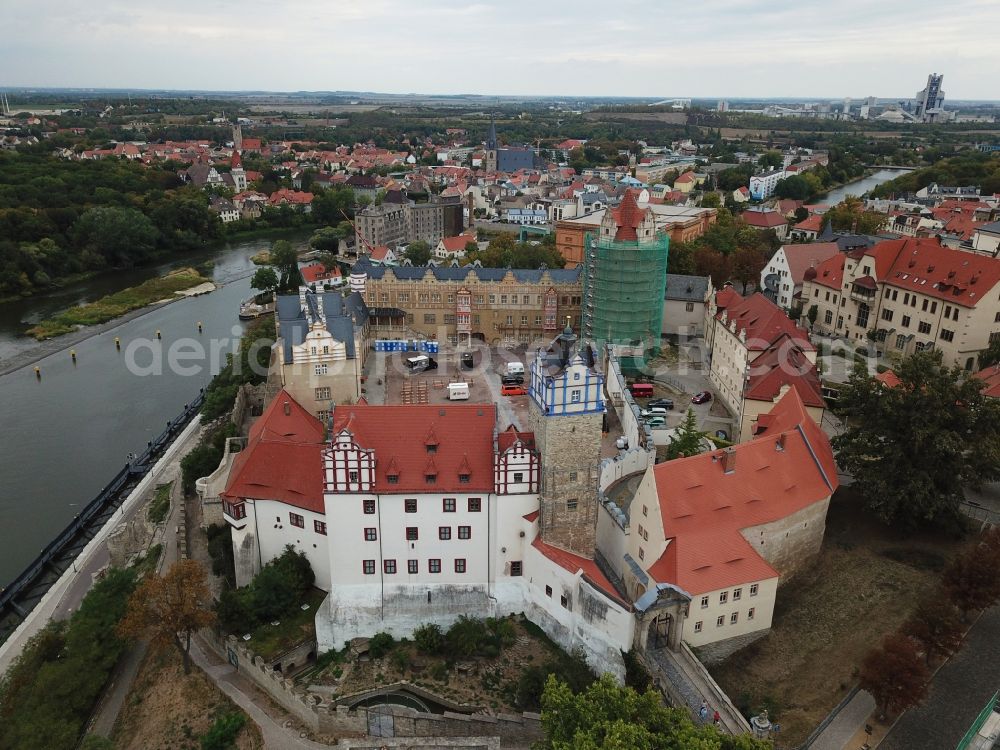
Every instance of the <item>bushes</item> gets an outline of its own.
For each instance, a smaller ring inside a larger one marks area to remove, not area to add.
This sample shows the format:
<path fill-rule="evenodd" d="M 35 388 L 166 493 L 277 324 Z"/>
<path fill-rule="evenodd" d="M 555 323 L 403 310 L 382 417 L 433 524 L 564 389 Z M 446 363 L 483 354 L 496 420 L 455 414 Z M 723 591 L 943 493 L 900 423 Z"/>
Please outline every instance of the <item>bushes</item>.
<path fill-rule="evenodd" d="M 314 574 L 304 553 L 297 552 L 289 545 L 281 555 L 267 564 L 249 586 L 236 590 L 227 590 L 222 593 L 216 606 L 216 613 L 220 623 L 227 632 L 242 633 L 254 629 L 260 624 L 281 618 L 296 607 L 312 587 L 315 579 Z"/>
<path fill-rule="evenodd" d="M 52 622 L 30 641 L 20 656 L 0 681 L 0 750 L 70 750 L 76 747 L 95 703 L 126 645 L 117 635 L 117 625 L 124 615 L 128 599 L 136 585 L 135 571 L 112 569 L 85 597 L 80 607 L 68 621 Z"/>
<path fill-rule="evenodd" d="M 201 750 L 227 750 L 235 746 L 236 738 L 246 723 L 246 716 L 240 713 L 229 713 L 217 717 L 210 729 L 201 738 Z"/>
<path fill-rule="evenodd" d="M 232 409 L 239 387 L 245 383 L 256 384 L 265 381 L 270 355 L 270 347 L 276 336 L 274 316 L 265 316 L 250 324 L 240 342 L 240 346 L 236 356 L 230 355 L 227 363 L 211 381 L 205 391 L 205 399 L 202 409 L 203 420 L 209 421 L 227 413 Z"/>
<path fill-rule="evenodd" d="M 385 632 L 381 632 L 376 634 L 370 639 L 368 652 L 370 657 L 374 659 L 380 658 L 388 653 L 394 648 L 395 642 L 393 636 Z"/>
<path fill-rule="evenodd" d="M 516 634 L 513 624 L 507 619 L 489 618 L 485 621 L 463 615 L 448 629 L 445 639 L 447 652 L 459 658 L 467 658 L 478 656 L 493 658 L 499 655 L 500 651 L 514 642 Z"/>
<path fill-rule="evenodd" d="M 596 680 L 596 676 L 587 664 L 582 648 L 578 647 L 569 653 L 560 650 L 553 652 L 553 657 L 544 666 L 532 666 L 523 672 L 515 688 L 515 703 L 520 710 L 535 711 L 540 710 L 543 691 L 549 674 L 556 674 L 576 693 L 585 690 Z"/>
<path fill-rule="evenodd" d="M 238 436 L 238 428 L 228 421 L 223 424 L 219 425 L 207 432 L 198 445 L 181 459 L 182 483 L 184 492 L 189 494 L 193 492 L 196 480 L 212 473 L 217 469 L 222 459 L 227 438 Z"/>
<path fill-rule="evenodd" d="M 212 571 L 214 575 L 223 577 L 229 586 L 235 587 L 235 565 L 231 534 L 227 524 L 212 524 L 207 528 L 208 546 L 208 552 L 212 559 Z"/>
<path fill-rule="evenodd" d="M 443 650 L 444 642 L 444 636 L 439 626 L 435 624 L 426 624 L 416 629 L 413 634 L 414 642 L 417 649 L 420 653 L 431 655 L 435 655 L 439 653 Z"/>

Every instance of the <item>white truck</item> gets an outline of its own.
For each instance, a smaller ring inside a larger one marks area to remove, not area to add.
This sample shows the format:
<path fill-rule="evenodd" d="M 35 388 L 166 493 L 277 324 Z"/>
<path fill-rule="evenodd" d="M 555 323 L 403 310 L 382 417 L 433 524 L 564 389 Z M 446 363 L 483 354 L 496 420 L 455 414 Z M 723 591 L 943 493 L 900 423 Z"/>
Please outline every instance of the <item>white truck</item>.
<path fill-rule="evenodd" d="M 469 383 L 459 382 L 461 383 L 448 383 L 448 399 L 452 401 L 461 400 L 469 400 L 470 396 Z"/>

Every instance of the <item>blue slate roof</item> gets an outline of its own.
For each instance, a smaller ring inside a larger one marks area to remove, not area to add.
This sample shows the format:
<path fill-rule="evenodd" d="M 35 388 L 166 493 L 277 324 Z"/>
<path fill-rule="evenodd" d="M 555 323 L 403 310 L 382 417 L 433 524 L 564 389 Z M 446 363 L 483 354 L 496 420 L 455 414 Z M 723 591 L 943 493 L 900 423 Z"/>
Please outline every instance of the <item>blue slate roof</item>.
<path fill-rule="evenodd" d="M 667 274 L 666 278 L 665 299 L 670 300 L 679 300 L 697 302 L 703 302 L 707 291 L 709 281 L 708 277 L 674 274 Z"/>
<path fill-rule="evenodd" d="M 299 295 L 278 295 L 276 308 L 282 341 L 285 362 L 292 362 L 292 346 L 302 344 L 313 321 L 321 320 L 320 313 L 321 308 L 326 320 L 326 328 L 335 339 L 344 343 L 348 358 L 355 358 L 354 333 L 356 327 L 363 327 L 368 321 L 368 309 L 362 296 L 357 291 L 345 295 L 337 291 L 323 293 L 307 292 L 305 296 L 305 309 L 301 307 Z"/>

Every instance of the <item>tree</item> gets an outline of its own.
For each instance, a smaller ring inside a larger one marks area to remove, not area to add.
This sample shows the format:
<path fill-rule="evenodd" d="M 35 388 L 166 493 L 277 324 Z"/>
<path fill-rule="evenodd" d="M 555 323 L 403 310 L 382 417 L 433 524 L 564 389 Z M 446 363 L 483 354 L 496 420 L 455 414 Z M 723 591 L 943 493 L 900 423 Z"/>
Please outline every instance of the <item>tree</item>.
<path fill-rule="evenodd" d="M 109 266 L 130 266 L 149 259 L 153 253 L 159 233 L 150 220 L 135 208 L 101 207 L 87 210 L 73 226 L 72 231 L 76 245 L 82 250 L 89 251 Z"/>
<path fill-rule="evenodd" d="M 978 357 L 978 364 L 980 370 L 995 365 L 1000 364 L 1000 337 L 990 343 L 988 348 L 980 353 Z"/>
<path fill-rule="evenodd" d="M 694 252 L 693 261 L 695 274 L 701 276 L 710 276 L 715 287 L 720 288 L 730 280 L 732 272 L 732 261 L 730 257 L 710 247 L 700 245 Z"/>
<path fill-rule="evenodd" d="M 876 212 L 863 210 L 863 205 L 860 199 L 854 196 L 848 196 L 839 204 L 828 210 L 824 217 L 824 222 L 829 222 L 834 230 L 850 231 L 862 234 L 875 234 L 879 232 L 886 220 L 886 215 Z"/>
<path fill-rule="evenodd" d="M 675 438 L 668 444 L 666 453 L 669 460 L 681 457 L 689 457 L 701 453 L 701 441 L 703 434 L 697 427 L 697 418 L 693 410 L 689 408 L 682 424 L 678 426 Z"/>
<path fill-rule="evenodd" d="M 251 288 L 266 292 L 271 292 L 278 287 L 279 279 L 275 269 L 269 266 L 262 266 L 256 270 L 251 280 Z"/>
<path fill-rule="evenodd" d="M 814 304 L 808 308 L 806 316 L 810 325 L 810 329 L 814 325 L 818 317 L 818 306 Z"/>
<path fill-rule="evenodd" d="M 859 366 L 838 398 L 837 411 L 845 418 L 847 429 L 832 440 L 841 468 L 854 476 L 854 485 L 871 507 L 886 523 L 899 522 L 911 527 L 936 520 L 957 523 L 959 503 L 963 502 L 965 489 L 1000 477 L 1000 402 L 982 396 L 978 379 L 966 377 L 960 369 L 944 367 L 940 351 L 917 353 L 903 360 L 897 370 L 900 386 L 885 388 Z"/>
<path fill-rule="evenodd" d="M 294 247 L 287 240 L 279 240 L 274 243 L 270 251 L 270 263 L 280 275 L 278 290 L 285 292 L 296 292 L 300 286 L 304 283 L 298 267 L 298 254 Z"/>
<path fill-rule="evenodd" d="M 402 256 L 407 259 L 415 266 L 426 266 L 431 257 L 431 247 L 426 241 L 420 240 L 409 243 Z"/>
<path fill-rule="evenodd" d="M 757 245 L 750 247 L 739 247 L 733 255 L 732 272 L 732 278 L 742 284 L 743 295 L 746 294 L 748 284 L 752 282 L 756 285 L 760 284 L 761 273 L 768 260 L 768 254 L 764 246 Z"/>
<path fill-rule="evenodd" d="M 770 150 L 761 155 L 758 161 L 760 166 L 765 169 L 772 168 L 777 168 L 782 166 L 784 162 L 782 152 L 775 150 Z"/>
<path fill-rule="evenodd" d="M 714 726 L 696 726 L 685 710 L 663 706 L 659 696 L 651 690 L 641 694 L 629 687 L 620 687 L 611 675 L 605 675 L 576 695 L 567 684 L 549 674 L 542 698 L 542 725 L 544 737 L 536 746 L 542 750 L 658 750 L 662 748 L 702 750 L 765 750 L 771 744 L 745 735 L 735 737 L 718 731 Z"/>
<path fill-rule="evenodd" d="M 311 248 L 320 252 L 327 253 L 337 253 L 342 236 L 338 227 L 328 226 L 316 231 L 310 239 L 309 243 Z"/>
<path fill-rule="evenodd" d="M 694 256 L 695 248 L 691 243 L 679 242 L 672 242 L 669 247 L 668 260 L 668 274 L 692 275 L 695 271 Z"/>
<path fill-rule="evenodd" d="M 701 203 L 701 207 L 708 208 L 720 208 L 722 204 L 718 193 L 714 192 L 707 192 L 702 196 Z"/>
<path fill-rule="evenodd" d="M 947 656 L 957 651 L 961 644 L 963 634 L 958 609 L 950 602 L 946 592 L 939 590 L 920 600 L 914 612 L 902 627 L 901 632 L 917 640 L 924 650 L 928 667 L 933 656 Z"/>
<path fill-rule="evenodd" d="M 967 619 L 968 612 L 990 606 L 1000 600 L 1000 554 L 995 546 L 982 542 L 961 554 L 953 560 L 943 575 L 943 584 L 950 600 L 961 612 L 963 620 Z"/>
<path fill-rule="evenodd" d="M 774 194 L 777 198 L 785 199 L 805 200 L 812 196 L 812 191 L 810 183 L 801 175 L 792 175 L 776 182 Z"/>
<path fill-rule="evenodd" d="M 175 562 L 164 576 L 153 575 L 145 579 L 131 596 L 125 617 L 119 626 L 119 631 L 123 637 L 148 637 L 158 649 L 172 644 L 181 653 L 185 675 L 190 673 L 190 646 L 193 633 L 214 623 L 215 616 L 211 606 L 212 596 L 204 567 L 197 561 L 186 559 Z"/>
<path fill-rule="evenodd" d="M 927 694 L 927 684 L 930 676 L 924 661 L 920 658 L 916 641 L 906 635 L 894 633 L 884 639 L 880 648 L 870 651 L 863 661 L 859 677 L 859 685 L 873 696 L 882 716 L 896 714 L 919 703 Z"/>

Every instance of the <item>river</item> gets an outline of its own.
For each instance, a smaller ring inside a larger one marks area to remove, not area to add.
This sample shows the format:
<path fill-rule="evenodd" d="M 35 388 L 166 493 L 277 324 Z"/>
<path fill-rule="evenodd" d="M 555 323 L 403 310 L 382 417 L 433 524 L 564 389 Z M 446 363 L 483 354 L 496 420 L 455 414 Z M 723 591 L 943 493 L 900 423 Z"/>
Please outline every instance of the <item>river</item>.
<path fill-rule="evenodd" d="M 75 366 L 66 347 L 34 363 L 42 370 L 39 381 L 30 365 L 0 377 L 0 512 L 4 520 L 0 541 L 0 587 L 13 579 L 125 463 L 129 452 L 139 453 L 210 379 L 243 331 L 237 317 L 239 302 L 253 292 L 248 284 L 254 268 L 249 256 L 270 246 L 271 240 L 261 239 L 236 243 L 202 253 L 186 255 L 162 266 L 106 275 L 70 286 L 56 293 L 0 305 L 0 364 L 41 346 L 22 332 L 43 317 L 74 304 L 93 300 L 179 266 L 195 265 L 211 259 L 215 264 L 212 276 L 219 288 L 212 293 L 167 304 L 72 345 L 78 357 Z M 167 353 L 183 339 L 209 350 L 209 340 L 226 343 L 219 357 L 178 359 L 179 369 L 167 367 Z M 143 374 L 141 369 L 152 370 L 156 330 L 162 332 L 163 374 Z M 121 338 L 122 352 L 115 351 L 114 337 Z"/>
<path fill-rule="evenodd" d="M 892 169 L 881 169 L 859 180 L 841 186 L 832 190 L 824 196 L 820 198 L 817 202 L 831 207 L 841 202 L 849 195 L 858 197 L 881 184 L 907 173 L 910 170 Z"/>

